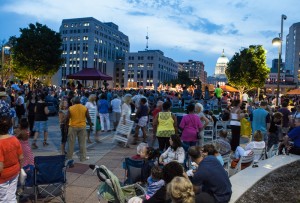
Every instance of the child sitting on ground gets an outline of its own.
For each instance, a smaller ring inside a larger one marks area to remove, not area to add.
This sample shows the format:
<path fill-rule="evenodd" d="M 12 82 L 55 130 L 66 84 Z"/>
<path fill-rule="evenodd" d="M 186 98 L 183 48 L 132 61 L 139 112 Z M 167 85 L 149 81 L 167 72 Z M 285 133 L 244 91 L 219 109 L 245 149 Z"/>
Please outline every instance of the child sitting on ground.
<path fill-rule="evenodd" d="M 162 186 L 166 185 L 165 184 L 164 180 L 162 180 L 163 171 L 161 170 L 163 169 L 158 166 L 153 166 L 151 170 L 151 176 L 147 178 L 148 186 L 146 196 L 146 198 L 147 200 L 155 194 L 157 190 L 159 190 Z"/>
<path fill-rule="evenodd" d="M 19 139 L 23 152 L 23 154 L 24 158 L 22 163 L 22 167 L 24 167 L 28 165 L 34 165 L 34 156 L 31 150 L 31 148 L 28 140 L 30 135 L 30 133 L 28 129 L 29 124 L 26 118 L 22 118 L 20 121 L 20 123 L 18 129 L 15 130 L 15 134 L 18 139 Z"/>

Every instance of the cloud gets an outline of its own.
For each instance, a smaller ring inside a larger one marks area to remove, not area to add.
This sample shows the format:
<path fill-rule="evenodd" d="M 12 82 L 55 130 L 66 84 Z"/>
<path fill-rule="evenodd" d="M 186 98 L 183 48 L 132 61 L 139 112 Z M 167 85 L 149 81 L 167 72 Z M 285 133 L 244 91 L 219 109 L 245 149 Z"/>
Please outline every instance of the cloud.
<path fill-rule="evenodd" d="M 230 57 L 242 47 L 247 47 L 252 44 L 262 44 L 268 51 L 268 61 L 275 57 L 271 41 L 277 34 L 280 30 L 280 16 L 283 12 L 289 17 L 284 24 L 284 32 L 287 33 L 288 27 L 293 23 L 297 22 L 298 10 L 296 6 L 299 0 L 287 0 L 287 3 L 283 4 L 279 1 L 265 0 L 266 1 L 232 0 L 200 0 L 189 1 L 185 0 L 109 0 L 111 1 L 87 0 L 83 1 L 77 0 L 16 0 L 12 1 L 8 0 L 2 0 L 3 2 L 0 7 L 1 13 L 14 13 L 36 18 L 40 22 L 46 24 L 51 22 L 51 24 L 56 23 L 58 28 L 62 20 L 66 18 L 93 17 L 103 22 L 115 22 L 119 27 L 120 31 L 129 36 L 132 51 L 137 51 L 145 48 L 147 28 L 149 29 L 149 48 L 154 49 L 160 49 L 166 53 L 172 53 L 171 58 L 184 60 L 183 57 L 189 58 L 193 56 L 197 57 L 204 56 L 210 59 L 215 58 L 215 61 L 197 58 L 193 59 L 204 61 L 206 67 L 213 66 L 224 48 L 229 59 Z"/>

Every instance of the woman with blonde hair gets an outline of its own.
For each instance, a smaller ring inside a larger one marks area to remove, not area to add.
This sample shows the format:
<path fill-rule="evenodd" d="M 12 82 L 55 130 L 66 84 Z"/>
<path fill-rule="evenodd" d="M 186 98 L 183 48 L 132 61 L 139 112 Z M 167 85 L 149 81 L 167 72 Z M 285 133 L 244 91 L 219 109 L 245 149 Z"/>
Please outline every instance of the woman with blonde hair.
<path fill-rule="evenodd" d="M 178 177 L 178 176 L 174 178 L 173 179 L 168 185 L 167 188 L 167 193 L 170 197 L 172 199 L 172 203 L 194 203 L 195 201 L 195 194 L 194 192 L 192 183 L 187 178 L 183 177 Z"/>
<path fill-rule="evenodd" d="M 131 108 L 130 103 L 132 99 L 132 95 L 131 94 L 127 94 L 123 97 L 122 101 L 123 99 L 123 103 L 124 102 L 122 106 L 121 117 L 123 124 L 126 125 L 126 120 L 130 120 L 131 110 Z"/>
<path fill-rule="evenodd" d="M 203 128 L 201 129 L 205 129 L 205 127 L 209 124 L 210 120 L 205 116 L 203 112 L 204 110 L 204 108 L 202 104 L 198 103 L 196 103 L 195 106 L 195 112 L 198 116 L 200 119 L 201 123 L 203 123 Z M 202 145 L 204 141 L 204 130 L 201 130 L 200 132 L 201 138 L 200 142 L 201 141 L 200 145 Z"/>
<path fill-rule="evenodd" d="M 87 101 L 85 105 L 86 106 L 89 112 L 96 111 L 94 112 L 98 112 L 97 108 L 97 104 L 96 102 L 97 96 L 95 94 L 91 94 L 88 99 L 88 103 Z M 92 143 L 92 140 L 91 142 L 90 137 L 91 129 L 88 129 L 87 132 L 87 141 L 88 143 Z M 97 133 L 96 131 L 95 136 L 95 140 L 98 140 L 98 132 L 96 128 Z M 98 123 L 100 126 L 99 122 L 97 117 L 96 124 Z M 96 127 L 97 129 L 97 124 Z"/>

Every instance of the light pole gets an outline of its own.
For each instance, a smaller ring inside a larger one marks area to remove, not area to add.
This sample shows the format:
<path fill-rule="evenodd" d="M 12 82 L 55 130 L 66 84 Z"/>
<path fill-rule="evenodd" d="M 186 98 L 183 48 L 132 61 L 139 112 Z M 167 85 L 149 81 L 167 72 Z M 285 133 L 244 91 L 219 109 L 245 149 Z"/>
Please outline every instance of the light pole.
<path fill-rule="evenodd" d="M 1 69 L 1 78 L 2 86 L 4 86 L 4 81 L 3 83 L 4 75 L 4 70 L 5 56 L 5 49 L 10 49 L 10 46 L 4 45 L 2 47 L 2 54 Z"/>
<path fill-rule="evenodd" d="M 278 65 L 277 82 L 277 91 L 276 102 L 276 106 L 278 106 L 279 102 L 279 94 L 280 78 L 280 73 L 281 59 L 282 49 L 282 45 L 283 39 L 282 41 L 283 33 L 283 21 L 287 19 L 287 16 L 283 14 L 281 16 L 281 32 L 279 37 L 277 37 L 272 40 L 272 43 L 274 46 L 278 46 Z"/>

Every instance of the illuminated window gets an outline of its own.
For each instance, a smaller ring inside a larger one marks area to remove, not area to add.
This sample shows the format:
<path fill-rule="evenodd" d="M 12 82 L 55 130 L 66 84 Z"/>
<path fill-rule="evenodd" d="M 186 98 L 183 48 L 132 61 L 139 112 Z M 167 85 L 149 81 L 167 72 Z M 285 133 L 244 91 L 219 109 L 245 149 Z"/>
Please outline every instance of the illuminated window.
<path fill-rule="evenodd" d="M 85 26 L 89 26 L 89 24 L 90 23 L 86 22 L 82 25 Z"/>

